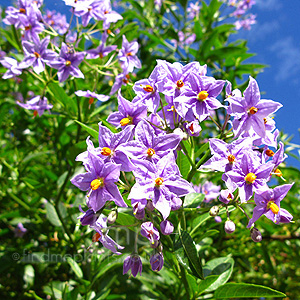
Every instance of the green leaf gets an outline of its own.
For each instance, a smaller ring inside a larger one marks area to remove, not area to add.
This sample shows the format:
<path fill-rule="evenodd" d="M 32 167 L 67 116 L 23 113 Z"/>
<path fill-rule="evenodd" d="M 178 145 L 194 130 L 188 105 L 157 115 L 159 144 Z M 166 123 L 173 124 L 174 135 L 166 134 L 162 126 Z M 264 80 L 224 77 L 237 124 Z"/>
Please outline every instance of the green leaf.
<path fill-rule="evenodd" d="M 66 259 L 68 263 L 74 272 L 77 277 L 79 278 L 83 278 L 83 274 L 81 269 L 77 262 L 75 261 L 70 257 L 66 257 Z"/>
<path fill-rule="evenodd" d="M 94 129 L 76 120 L 74 121 L 77 123 L 85 130 L 94 138 L 98 140 L 99 132 Z"/>
<path fill-rule="evenodd" d="M 190 263 L 190 267 L 193 272 L 193 274 L 197 277 L 201 279 L 204 279 L 202 267 L 199 256 L 198 256 L 196 248 L 193 240 L 189 234 L 185 231 L 179 231 L 179 234 L 180 240 L 186 256 L 187 256 Z"/>
<path fill-rule="evenodd" d="M 221 286 L 216 290 L 214 294 L 214 298 L 249 298 L 270 297 L 287 297 L 284 293 L 274 290 L 268 287 L 258 285 L 243 283 L 228 283 L 222 286 Z"/>
<path fill-rule="evenodd" d="M 207 277 L 204 279 L 206 280 L 202 280 L 198 285 L 198 289 L 197 287 L 198 293 L 200 295 L 208 289 L 219 277 L 218 275 L 212 275 Z"/>
<path fill-rule="evenodd" d="M 35 271 L 32 265 L 26 265 L 25 267 L 23 279 L 26 284 L 26 288 L 28 288 L 34 284 L 35 272 Z"/>
<path fill-rule="evenodd" d="M 60 226 L 62 225 L 60 220 L 54 207 L 50 202 L 46 202 L 45 206 L 46 208 L 46 216 L 48 220 L 49 220 L 52 225 L 56 226 Z"/>
<path fill-rule="evenodd" d="M 199 206 L 203 201 L 205 197 L 205 195 L 200 193 L 191 193 L 187 195 L 186 194 L 184 201 L 184 207 L 193 208 L 195 208 Z"/>
<path fill-rule="evenodd" d="M 234 260 L 230 257 L 221 257 L 209 261 L 203 268 L 203 272 L 205 277 L 209 276 L 210 275 L 219 275 L 218 279 L 207 289 L 205 290 L 208 292 L 216 290 L 219 286 L 224 285 L 229 279 L 231 275 L 233 270 Z"/>

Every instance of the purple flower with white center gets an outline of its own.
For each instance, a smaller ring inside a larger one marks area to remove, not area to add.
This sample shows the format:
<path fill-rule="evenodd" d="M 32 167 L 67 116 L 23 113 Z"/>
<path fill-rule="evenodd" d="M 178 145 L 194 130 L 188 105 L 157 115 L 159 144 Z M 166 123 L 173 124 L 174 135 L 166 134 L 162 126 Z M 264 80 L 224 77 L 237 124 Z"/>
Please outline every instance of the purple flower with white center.
<path fill-rule="evenodd" d="M 95 213 L 94 210 L 89 208 L 85 213 L 81 207 L 81 205 L 79 205 L 79 209 L 83 214 L 76 219 L 80 219 L 81 225 L 94 225 L 96 221 L 98 218 L 98 214 Z"/>
<path fill-rule="evenodd" d="M 14 236 L 19 238 L 23 238 L 23 237 L 27 231 L 27 230 L 23 225 L 22 223 L 18 223 L 15 229 L 14 230 Z"/>
<path fill-rule="evenodd" d="M 160 252 L 157 253 L 151 256 L 150 260 L 151 268 L 154 271 L 160 271 L 162 269 L 164 262 L 163 254 Z"/>
<path fill-rule="evenodd" d="M 87 160 L 86 158 L 85 167 L 87 172 L 74 176 L 71 180 L 72 184 L 76 186 L 83 191 L 88 191 L 87 198 L 87 202 L 88 206 L 96 212 L 102 208 L 107 201 L 114 201 L 116 205 L 123 207 L 127 207 L 115 183 L 119 180 L 121 166 L 110 162 L 106 162 L 94 154 L 88 151 Z"/>
<path fill-rule="evenodd" d="M 70 52 L 68 46 L 64 43 L 62 43 L 62 44 L 59 56 L 56 61 L 50 62 L 49 63 L 50 66 L 56 69 L 58 69 L 58 73 L 57 73 L 59 81 L 62 82 L 66 80 L 70 75 L 75 77 L 78 78 L 84 78 L 83 74 L 78 67 L 79 64 L 83 61 L 85 54 L 86 53 L 80 52 Z"/>
<path fill-rule="evenodd" d="M 100 57 L 101 59 L 108 55 L 111 52 L 116 50 L 117 46 L 115 45 L 109 46 L 105 46 L 106 37 L 103 35 L 101 44 L 97 47 L 97 48 L 86 51 L 87 54 L 86 59 L 96 59 Z"/>
<path fill-rule="evenodd" d="M 166 221 L 162 221 L 160 224 L 161 233 L 164 235 L 170 235 L 174 230 L 174 226 L 169 220 L 165 220 Z"/>
<path fill-rule="evenodd" d="M 247 30 L 250 30 L 252 25 L 256 23 L 256 15 L 252 14 L 250 14 L 250 15 L 243 19 L 238 20 L 234 23 L 236 31 L 237 30 L 241 30 L 239 29 L 243 28 Z"/>
<path fill-rule="evenodd" d="M 133 172 L 136 179 L 136 183 L 132 188 L 130 193 L 127 199 L 151 199 L 154 207 L 160 212 L 165 220 L 169 215 L 174 203 L 174 196 L 181 197 L 195 191 L 189 182 L 181 178 L 177 165 L 176 165 L 173 153 L 172 152 L 160 159 L 156 165 L 146 160 L 142 161 L 134 161 L 137 167 Z"/>
<path fill-rule="evenodd" d="M 0 62 L 4 67 L 8 69 L 2 77 L 4 79 L 8 79 L 22 74 L 22 69 L 21 71 L 19 67 L 19 63 L 16 59 L 9 57 L 4 57 L 4 58 L 0 60 Z"/>
<path fill-rule="evenodd" d="M 25 41 L 22 43 L 24 51 L 25 57 L 24 59 L 19 65 L 20 68 L 27 68 L 32 65 L 34 71 L 38 74 L 44 71 L 45 67 L 45 63 L 47 64 L 52 61 L 57 57 L 56 53 L 52 51 L 47 49 L 47 47 L 50 41 L 50 36 L 48 36 L 40 42 L 35 44 Z"/>
<path fill-rule="evenodd" d="M 101 10 L 101 7 L 103 4 L 101 0 L 87 0 L 83 1 L 78 1 L 77 5 L 74 8 L 74 14 L 82 19 L 82 23 L 83 27 L 86 27 L 89 23 L 89 21 L 93 18 L 97 20 L 102 20 L 103 16 L 103 14 Z"/>
<path fill-rule="evenodd" d="M 25 103 L 22 103 L 18 101 L 16 103 L 20 106 L 26 109 L 33 110 L 34 110 L 34 116 L 38 115 L 41 116 L 42 116 L 45 110 L 48 110 L 50 113 L 50 108 L 51 110 L 53 106 L 52 104 L 48 104 L 48 100 L 46 97 L 36 96 L 34 97 Z"/>
<path fill-rule="evenodd" d="M 142 272 L 142 262 L 140 258 L 137 254 L 133 254 L 129 256 L 124 260 L 123 269 L 123 275 L 127 273 L 130 269 L 131 271 L 132 276 L 136 277 L 139 272 L 140 276 Z"/>
<path fill-rule="evenodd" d="M 104 247 L 110 250 L 114 253 L 118 255 L 123 254 L 119 252 L 118 253 L 117 249 L 124 249 L 124 247 L 117 244 L 112 238 L 107 235 L 109 231 L 107 227 L 107 219 L 104 215 L 100 215 L 94 225 L 90 226 L 92 229 L 96 230 L 96 234 L 93 237 L 93 242 L 95 242 L 100 241 Z"/>
<path fill-rule="evenodd" d="M 149 222 L 143 222 L 141 226 L 141 235 L 147 238 L 151 243 L 152 244 L 154 244 L 154 241 L 160 239 L 160 235 L 158 230 L 153 226 L 153 223 Z"/>
<path fill-rule="evenodd" d="M 219 196 L 219 200 L 224 203 L 227 204 L 234 199 L 234 195 L 227 189 L 223 190 L 222 189 Z"/>
<path fill-rule="evenodd" d="M 202 186 L 201 191 L 205 196 L 203 203 L 204 202 L 209 202 L 217 198 L 220 194 L 221 186 L 218 186 L 212 183 L 213 182 L 206 181 Z"/>
<path fill-rule="evenodd" d="M 153 71 L 150 75 L 148 79 L 143 79 L 136 82 L 133 88 L 133 89 L 137 95 L 133 100 L 134 103 L 139 103 L 141 102 L 145 104 L 150 112 L 155 113 L 156 113 L 157 110 L 160 104 L 160 96 L 157 87 L 159 86 L 157 85 L 160 80 L 160 71 L 158 66 L 156 66 Z"/>
<path fill-rule="evenodd" d="M 251 127 L 260 137 L 265 137 L 266 133 L 266 127 L 265 129 L 264 119 L 276 111 L 282 106 L 280 103 L 269 100 L 265 100 L 260 98 L 260 93 L 258 85 L 256 81 L 250 76 L 249 84 L 247 88 L 244 93 L 244 98 L 236 97 L 231 97 L 227 99 L 230 104 L 231 114 L 235 117 L 233 121 L 233 129 L 236 136 L 238 136 L 245 132 L 249 131 Z"/>
<path fill-rule="evenodd" d="M 123 35 L 122 47 L 120 51 L 119 52 L 118 57 L 120 61 L 122 69 L 123 69 L 124 73 L 129 73 L 133 71 L 134 67 L 139 68 L 141 68 L 141 63 L 136 54 L 138 50 L 138 44 L 136 41 L 130 42 L 126 39 L 125 35 Z"/>
<path fill-rule="evenodd" d="M 135 132 L 136 141 L 131 141 L 127 143 L 122 145 L 122 150 L 129 156 L 137 160 L 147 160 L 157 162 L 161 158 L 171 151 L 176 149 L 180 143 L 181 139 L 179 135 L 173 133 L 157 136 L 155 134 L 154 130 L 150 124 L 146 121 L 140 121 L 136 127 Z"/>
<path fill-rule="evenodd" d="M 136 125 L 142 120 L 147 118 L 147 107 L 142 103 L 133 103 L 127 100 L 121 95 L 120 89 L 117 97 L 118 99 L 118 111 L 112 113 L 108 116 L 107 121 L 108 122 L 118 128 L 120 127 L 124 128 L 128 125 Z"/>
<path fill-rule="evenodd" d="M 31 6 L 27 8 L 27 12 L 25 16 L 25 14 L 20 14 L 19 19 L 24 28 L 24 40 L 31 41 L 32 41 L 37 44 L 40 42 L 39 37 L 39 33 L 43 32 L 45 29 L 44 25 L 37 19 L 37 15 L 35 10 L 33 6 Z"/>
<path fill-rule="evenodd" d="M 193 72 L 199 75 L 204 76 L 206 75 L 207 69 L 206 65 L 202 66 L 197 62 L 191 62 L 184 66 L 177 62 L 172 64 L 166 61 L 162 60 L 157 60 L 157 68 L 159 68 L 159 72 L 160 80 L 157 81 L 157 85 L 158 91 L 168 96 L 172 96 L 176 97 L 180 95 L 181 91 L 185 89 L 187 84 L 190 73 Z M 166 99 L 168 103 L 173 105 L 173 101 L 171 102 Z"/>
<path fill-rule="evenodd" d="M 199 4 L 198 0 L 196 3 L 190 2 L 188 7 L 187 10 L 188 15 L 186 16 L 190 19 L 195 19 L 193 18 L 198 17 L 201 7 Z"/>
<path fill-rule="evenodd" d="M 86 91 L 79 90 L 75 92 L 76 95 L 80 97 L 84 97 L 89 98 L 89 109 L 92 103 L 93 105 L 94 99 L 96 99 L 101 102 L 105 102 L 105 101 L 109 100 L 110 96 L 105 95 L 101 94 L 98 94 L 94 92 L 92 92 L 88 90 Z"/>
<path fill-rule="evenodd" d="M 245 153 L 241 160 L 239 167 L 233 169 L 223 174 L 222 178 L 225 182 L 228 189 L 232 192 L 238 188 L 239 192 L 239 196 L 242 203 L 248 201 L 252 196 L 254 191 L 260 190 L 267 189 L 267 185 L 266 183 L 271 173 L 274 166 L 272 163 L 260 164 L 255 157 Z"/>
<path fill-rule="evenodd" d="M 178 97 L 174 99 L 174 105 L 176 110 L 181 117 L 188 121 L 193 121 L 197 118 L 200 122 L 206 119 L 210 114 L 211 110 L 217 109 L 223 106 L 216 98 L 221 92 L 226 81 L 221 80 L 217 80 L 212 77 L 202 76 L 197 75 L 199 74 L 191 73 L 188 79 L 189 85 L 187 89 Z"/>
<path fill-rule="evenodd" d="M 264 214 L 268 219 L 272 220 L 275 224 L 283 223 L 287 223 L 291 221 L 293 217 L 289 212 L 284 209 L 280 207 L 280 203 L 284 198 L 293 185 L 294 184 L 285 184 L 287 185 L 278 186 L 273 189 L 269 189 L 264 191 L 258 191 L 255 193 L 254 200 L 257 206 L 253 210 L 253 215 L 248 224 L 247 228 L 249 228 Z"/>
<path fill-rule="evenodd" d="M 208 168 L 219 171 L 224 172 L 231 170 L 234 166 L 239 164 L 245 152 L 252 152 L 252 140 L 249 138 L 245 138 L 236 140 L 229 144 L 219 139 L 211 138 L 209 141 L 211 154 L 213 155 L 208 161 L 201 166 L 201 168 Z"/>
<path fill-rule="evenodd" d="M 110 92 L 110 95 L 114 94 L 117 91 L 123 86 L 121 85 L 127 85 L 129 81 L 130 77 L 127 71 L 122 73 L 118 74 L 115 79 L 115 81 Z"/>
<path fill-rule="evenodd" d="M 123 18 L 120 14 L 112 10 L 111 3 L 111 1 L 109 0 L 103 0 L 102 3 L 100 11 L 102 12 L 103 16 L 101 19 L 103 20 L 103 29 L 107 29 L 110 27 L 110 23 L 115 23 Z"/>

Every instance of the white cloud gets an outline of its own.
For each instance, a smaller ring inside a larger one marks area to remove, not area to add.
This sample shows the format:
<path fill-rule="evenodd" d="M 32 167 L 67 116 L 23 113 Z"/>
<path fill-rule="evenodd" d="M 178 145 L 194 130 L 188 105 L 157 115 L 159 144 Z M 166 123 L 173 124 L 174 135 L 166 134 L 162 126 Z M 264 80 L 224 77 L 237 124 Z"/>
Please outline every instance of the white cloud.
<path fill-rule="evenodd" d="M 273 69 L 277 70 L 275 77 L 276 82 L 277 81 L 289 79 L 296 84 L 299 83 L 300 73 L 300 45 L 295 45 L 295 42 L 291 36 L 279 40 L 270 47 L 270 50 L 275 53 L 275 55 L 278 59 L 276 64 L 273 65 Z"/>
<path fill-rule="evenodd" d="M 256 4 L 259 9 L 268 10 L 272 9 L 273 10 L 277 10 L 281 8 L 282 7 L 282 3 L 281 0 L 256 0 Z"/>

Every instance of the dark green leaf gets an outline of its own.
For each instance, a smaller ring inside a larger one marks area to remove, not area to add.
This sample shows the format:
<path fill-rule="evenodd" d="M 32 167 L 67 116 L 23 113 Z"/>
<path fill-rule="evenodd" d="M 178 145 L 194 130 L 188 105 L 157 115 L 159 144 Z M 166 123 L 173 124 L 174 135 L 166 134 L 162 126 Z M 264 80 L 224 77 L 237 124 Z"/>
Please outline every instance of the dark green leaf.
<path fill-rule="evenodd" d="M 50 202 L 46 202 L 45 206 L 46 208 L 46 215 L 48 220 L 49 220 L 52 225 L 56 226 L 60 226 L 62 225 L 60 220 L 54 207 Z"/>
<path fill-rule="evenodd" d="M 77 123 L 84 129 L 94 138 L 98 140 L 99 132 L 94 129 L 76 120 L 74 121 Z"/>
<path fill-rule="evenodd" d="M 191 208 L 197 208 L 203 201 L 205 197 L 205 195 L 204 194 L 196 193 L 191 193 L 186 196 L 185 195 L 184 203 L 184 207 Z"/>

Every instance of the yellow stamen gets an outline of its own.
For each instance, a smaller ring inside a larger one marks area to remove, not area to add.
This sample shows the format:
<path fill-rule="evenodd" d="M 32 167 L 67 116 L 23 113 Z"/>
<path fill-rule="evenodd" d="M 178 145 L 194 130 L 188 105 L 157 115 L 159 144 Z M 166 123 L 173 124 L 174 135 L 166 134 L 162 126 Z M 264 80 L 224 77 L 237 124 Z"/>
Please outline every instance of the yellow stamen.
<path fill-rule="evenodd" d="M 257 113 L 258 109 L 259 108 L 253 107 L 252 106 L 249 110 L 249 112 L 252 116 L 253 115 L 256 113 Z"/>
<path fill-rule="evenodd" d="M 35 118 L 38 114 L 38 111 L 36 110 L 34 110 L 33 114 Z"/>
<path fill-rule="evenodd" d="M 235 156 L 231 154 L 228 156 L 228 159 L 229 163 L 233 163 L 235 160 Z"/>
<path fill-rule="evenodd" d="M 267 208 L 270 209 L 271 209 L 271 210 L 274 214 L 278 214 L 279 212 L 279 207 L 273 202 L 275 201 L 269 201 L 267 205 Z"/>
<path fill-rule="evenodd" d="M 132 119 L 133 121 L 132 117 L 128 116 L 127 118 L 123 118 L 120 122 L 121 127 L 122 126 L 125 126 L 129 124 L 132 124 Z"/>
<path fill-rule="evenodd" d="M 197 96 L 198 100 L 202 101 L 206 100 L 209 95 L 207 91 L 201 91 Z"/>
<path fill-rule="evenodd" d="M 281 171 L 277 168 L 274 172 L 275 175 L 279 177 L 282 177 L 283 175 Z"/>
<path fill-rule="evenodd" d="M 101 154 L 105 156 L 110 156 L 112 151 L 111 150 L 111 149 L 107 147 L 103 147 L 101 151 Z"/>
<path fill-rule="evenodd" d="M 40 57 L 40 54 L 36 52 L 34 52 L 35 57 L 38 58 Z"/>
<path fill-rule="evenodd" d="M 65 63 L 65 64 L 67 67 L 71 65 L 71 61 L 67 60 Z"/>
<path fill-rule="evenodd" d="M 184 82 L 181 80 L 179 80 L 176 82 L 177 88 L 180 88 L 184 86 Z"/>
<path fill-rule="evenodd" d="M 94 98 L 92 97 L 90 98 L 89 99 L 89 103 L 90 105 L 93 104 L 94 100 Z"/>
<path fill-rule="evenodd" d="M 104 57 L 103 53 L 100 52 L 99 55 L 100 58 L 102 59 Z"/>
<path fill-rule="evenodd" d="M 27 11 L 23 8 L 21 8 L 20 7 L 19 12 L 25 14 L 26 12 Z"/>
<path fill-rule="evenodd" d="M 153 90 L 154 90 L 152 86 L 148 85 L 146 85 L 142 88 L 147 92 L 153 92 Z"/>
<path fill-rule="evenodd" d="M 148 148 L 147 153 L 147 155 L 152 157 L 155 153 L 155 150 L 152 148 Z"/>
<path fill-rule="evenodd" d="M 96 242 L 100 239 L 101 235 L 97 232 L 92 238 L 92 242 Z"/>
<path fill-rule="evenodd" d="M 162 185 L 163 181 L 164 182 L 163 178 L 159 177 L 155 179 L 155 185 L 158 186 Z"/>
<path fill-rule="evenodd" d="M 265 152 L 267 156 L 272 157 L 274 156 L 274 152 L 270 149 L 267 149 Z"/>
<path fill-rule="evenodd" d="M 256 180 L 257 176 L 253 173 L 248 173 L 245 177 L 245 179 L 246 183 L 251 184 Z"/>
<path fill-rule="evenodd" d="M 98 179 L 94 179 L 91 183 L 91 188 L 92 190 L 96 190 L 100 187 L 104 185 L 104 181 L 103 178 L 96 178 Z"/>

